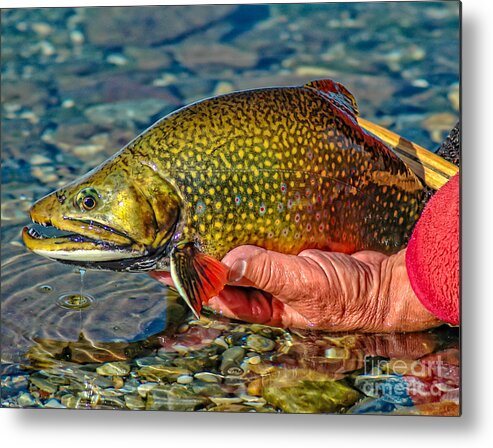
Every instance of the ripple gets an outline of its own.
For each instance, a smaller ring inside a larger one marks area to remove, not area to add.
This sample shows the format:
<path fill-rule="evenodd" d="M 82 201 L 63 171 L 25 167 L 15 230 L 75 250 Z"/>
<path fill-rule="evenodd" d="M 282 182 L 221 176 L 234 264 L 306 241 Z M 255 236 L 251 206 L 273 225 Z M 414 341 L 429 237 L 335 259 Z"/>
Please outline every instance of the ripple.
<path fill-rule="evenodd" d="M 35 340 L 77 341 L 82 332 L 88 340 L 102 342 L 133 342 L 145 339 L 152 335 L 163 331 L 183 317 L 183 308 L 175 302 L 177 296 L 144 274 L 135 274 L 98 271 L 88 271 L 85 276 L 83 292 L 81 297 L 81 281 L 78 269 L 45 259 L 27 252 L 25 248 L 9 244 L 2 244 L 1 299 L 2 323 L 2 362 L 20 362 L 24 353 L 32 346 Z"/>

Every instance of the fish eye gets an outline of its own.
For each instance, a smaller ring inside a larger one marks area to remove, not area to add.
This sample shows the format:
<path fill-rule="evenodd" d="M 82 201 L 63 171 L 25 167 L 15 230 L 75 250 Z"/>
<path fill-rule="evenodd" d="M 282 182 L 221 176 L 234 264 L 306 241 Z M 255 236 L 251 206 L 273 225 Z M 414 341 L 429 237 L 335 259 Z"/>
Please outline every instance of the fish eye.
<path fill-rule="evenodd" d="M 96 202 L 92 196 L 88 195 L 89 196 L 84 197 L 83 202 L 83 206 L 86 210 L 90 210 L 94 208 L 96 204 Z"/>
<path fill-rule="evenodd" d="M 82 211 L 89 211 L 94 209 L 97 206 L 99 194 L 92 188 L 87 188 L 80 191 L 77 196 L 76 202 L 79 207 Z"/>

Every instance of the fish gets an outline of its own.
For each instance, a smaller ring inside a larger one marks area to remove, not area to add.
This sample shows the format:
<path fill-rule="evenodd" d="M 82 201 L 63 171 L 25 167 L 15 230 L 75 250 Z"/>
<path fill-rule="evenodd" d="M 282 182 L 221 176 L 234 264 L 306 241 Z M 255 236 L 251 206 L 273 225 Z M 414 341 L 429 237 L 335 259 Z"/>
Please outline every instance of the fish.
<path fill-rule="evenodd" d="M 208 300 L 222 290 L 227 282 L 227 268 L 220 261 L 226 253 L 237 246 L 248 244 L 287 254 L 298 254 L 307 248 L 350 253 L 362 250 L 374 250 L 390 254 L 404 247 L 421 212 L 424 187 L 420 180 L 387 145 L 357 125 L 358 107 L 354 96 L 340 83 L 326 79 L 292 87 L 272 87 L 239 91 L 202 100 L 175 111 L 158 121 L 89 173 L 37 201 L 30 210 L 32 225 L 22 229 L 23 241 L 30 251 L 50 259 L 86 268 L 134 272 L 169 273 L 179 293 L 197 317 Z"/>

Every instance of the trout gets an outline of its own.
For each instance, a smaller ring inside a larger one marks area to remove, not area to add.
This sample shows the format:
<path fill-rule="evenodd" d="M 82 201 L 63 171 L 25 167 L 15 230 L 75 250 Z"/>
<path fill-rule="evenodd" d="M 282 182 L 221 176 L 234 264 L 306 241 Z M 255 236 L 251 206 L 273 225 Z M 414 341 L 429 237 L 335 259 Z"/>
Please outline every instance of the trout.
<path fill-rule="evenodd" d="M 146 271 L 169 271 L 179 293 L 197 316 L 206 302 L 222 290 L 227 280 L 227 268 L 219 261 L 230 249 L 247 243 L 290 255 L 311 248 L 348 253 L 366 249 L 394 253 L 404 246 L 420 213 L 424 188 L 414 173 L 382 142 L 362 129 L 357 122 L 358 111 L 355 99 L 343 85 L 330 80 L 320 80 L 298 87 L 277 87 L 241 91 L 206 99 L 177 110 L 155 123 L 109 159 L 82 177 L 37 201 L 29 212 L 34 225 L 23 229 L 23 239 L 28 249 L 47 258 L 88 268 L 135 272 Z"/>

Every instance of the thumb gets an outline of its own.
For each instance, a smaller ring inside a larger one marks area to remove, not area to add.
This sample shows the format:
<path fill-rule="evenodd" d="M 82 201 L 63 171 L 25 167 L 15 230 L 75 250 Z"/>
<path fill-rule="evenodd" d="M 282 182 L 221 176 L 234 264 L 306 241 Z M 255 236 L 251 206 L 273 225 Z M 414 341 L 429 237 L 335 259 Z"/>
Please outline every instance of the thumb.
<path fill-rule="evenodd" d="M 283 254 L 267 250 L 254 246 L 246 246 L 237 247 L 227 254 L 222 260 L 225 265 L 229 266 L 228 279 L 229 284 L 237 286 L 247 286 L 259 289 L 285 300 L 297 295 L 295 285 L 300 284 L 300 272 L 306 272 L 312 268 L 310 261 L 301 257 Z"/>

